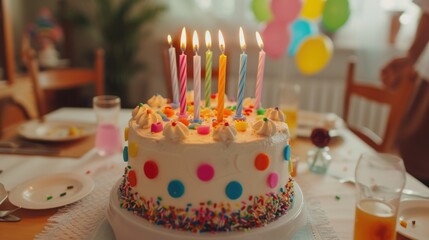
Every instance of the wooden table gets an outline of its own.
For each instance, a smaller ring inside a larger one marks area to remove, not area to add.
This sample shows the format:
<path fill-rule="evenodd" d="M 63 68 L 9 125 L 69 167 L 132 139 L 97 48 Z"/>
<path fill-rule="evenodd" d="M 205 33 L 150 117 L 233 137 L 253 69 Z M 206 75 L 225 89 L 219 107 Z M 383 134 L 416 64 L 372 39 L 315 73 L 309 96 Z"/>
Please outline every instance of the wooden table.
<path fill-rule="evenodd" d="M 21 175 L 17 176 L 12 172 L 16 167 L 17 171 L 22 171 L 21 165 L 29 164 L 35 161 L 40 168 L 46 169 L 45 165 L 52 166 L 51 172 L 55 172 L 60 169 L 62 162 L 66 162 L 73 171 L 80 172 L 84 171 L 85 161 L 89 161 L 84 157 L 80 159 L 48 159 L 41 157 L 28 157 L 24 158 L 21 156 L 0 154 L 0 169 L 4 170 L 0 175 L 0 182 L 4 183 L 8 190 L 27 179 L 40 175 L 35 169 L 33 172 L 26 172 L 25 176 Z M 22 209 L 16 212 L 15 215 L 21 217 L 23 221 L 16 223 L 0 223 L 0 239 L 15 239 L 19 240 L 28 239 L 33 239 L 35 235 L 42 231 L 47 222 L 48 218 L 55 214 L 59 210 L 58 209 L 40 210 L 26 210 Z M 318 176 L 309 172 L 305 162 L 307 152 L 314 147 L 308 138 L 298 138 L 291 140 L 292 150 L 293 154 L 299 158 L 298 175 L 296 179 L 303 189 L 305 195 L 309 191 L 304 182 L 313 181 L 315 185 L 319 184 L 320 186 L 336 188 L 340 187 L 346 189 L 348 196 L 354 199 L 354 188 L 342 185 L 328 176 Z M 340 129 L 340 137 L 333 139 L 330 146 L 332 155 L 337 157 L 346 156 L 353 158 L 363 152 L 372 151 L 367 145 L 347 129 Z M 70 120 L 74 118 L 95 121 L 92 110 L 88 109 L 61 109 L 49 115 L 52 119 L 63 118 Z M 354 207 L 351 211 L 348 206 L 347 213 L 349 218 L 345 221 L 347 228 L 343 230 L 340 224 L 344 224 L 343 219 L 329 219 L 331 224 L 340 237 L 351 238 L 353 229 Z M 407 174 L 407 187 L 418 191 L 429 193 L 429 189 Z M 120 124 L 125 126 L 130 116 L 130 110 L 122 110 Z M 326 208 L 327 215 L 330 216 L 330 208 Z M 9 206 L 2 206 L 2 210 Z"/>

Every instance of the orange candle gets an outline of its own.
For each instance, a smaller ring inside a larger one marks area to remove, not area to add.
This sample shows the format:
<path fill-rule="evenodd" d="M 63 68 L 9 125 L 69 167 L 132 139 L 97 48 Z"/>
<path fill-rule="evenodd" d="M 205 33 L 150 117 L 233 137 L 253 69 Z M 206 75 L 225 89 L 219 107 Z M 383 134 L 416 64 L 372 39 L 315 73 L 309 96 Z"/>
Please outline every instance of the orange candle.
<path fill-rule="evenodd" d="M 218 96 L 217 117 L 217 121 L 219 122 L 223 121 L 224 107 L 225 88 L 226 76 L 226 68 L 227 56 L 224 54 L 225 50 L 225 44 L 223 36 L 220 30 L 219 31 L 219 47 L 222 53 L 219 58 L 219 67 L 218 88 Z"/>

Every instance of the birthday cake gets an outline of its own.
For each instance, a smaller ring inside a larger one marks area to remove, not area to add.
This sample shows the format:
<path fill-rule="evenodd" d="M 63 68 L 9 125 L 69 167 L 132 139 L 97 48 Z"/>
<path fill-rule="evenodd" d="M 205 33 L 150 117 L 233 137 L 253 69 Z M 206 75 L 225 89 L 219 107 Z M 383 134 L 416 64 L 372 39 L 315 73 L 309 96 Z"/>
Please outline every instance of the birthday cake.
<path fill-rule="evenodd" d="M 125 139 L 128 145 L 124 147 L 123 157 L 127 164 L 123 177 L 115 191 L 121 208 L 128 211 L 152 224 L 161 226 L 165 228 L 195 233 L 244 231 L 265 226 L 287 214 L 294 204 L 294 181 L 290 174 L 292 170 L 290 156 L 289 133 L 284 114 L 276 108 L 254 110 L 253 106 L 245 103 L 243 111 L 244 119 L 234 120 L 235 108 L 234 103 L 228 104 L 220 121 L 216 119 L 217 111 L 214 107 L 201 108 L 200 118 L 197 122 L 190 117 L 179 117 L 178 111 L 173 109 L 162 96 L 155 96 L 145 104 L 140 104 L 133 110 L 131 118 L 125 131 Z M 193 111 L 191 104 L 186 112 L 192 117 Z"/>

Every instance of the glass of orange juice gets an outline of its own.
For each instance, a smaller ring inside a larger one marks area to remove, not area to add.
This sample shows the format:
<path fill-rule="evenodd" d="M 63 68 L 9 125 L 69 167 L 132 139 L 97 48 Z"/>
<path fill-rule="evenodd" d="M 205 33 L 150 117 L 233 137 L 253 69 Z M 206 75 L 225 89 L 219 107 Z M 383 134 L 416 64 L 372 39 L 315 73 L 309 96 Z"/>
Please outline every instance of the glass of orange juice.
<path fill-rule="evenodd" d="M 296 131 L 298 123 L 297 122 L 298 118 L 299 102 L 300 90 L 300 86 L 296 84 L 292 84 L 290 85 L 284 85 L 279 87 L 278 98 L 278 105 L 281 111 L 285 114 L 286 118 L 286 122 L 288 126 L 290 132 L 291 138 L 296 138 Z"/>
<path fill-rule="evenodd" d="M 365 153 L 360 156 L 355 172 L 356 190 L 356 204 L 354 234 L 354 239 L 384 239 L 382 240 L 396 239 L 396 228 L 397 216 L 402 190 L 405 184 L 405 169 L 402 159 L 394 155 L 379 153 Z"/>

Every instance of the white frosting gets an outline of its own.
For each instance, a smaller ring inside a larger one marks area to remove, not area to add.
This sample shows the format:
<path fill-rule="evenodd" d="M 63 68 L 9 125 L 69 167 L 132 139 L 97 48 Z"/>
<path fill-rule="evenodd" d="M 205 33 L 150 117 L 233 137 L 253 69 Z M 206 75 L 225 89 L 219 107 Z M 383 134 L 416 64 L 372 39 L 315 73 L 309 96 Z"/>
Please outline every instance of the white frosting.
<path fill-rule="evenodd" d="M 143 113 L 138 120 L 137 120 L 140 127 L 144 129 L 150 128 L 152 124 L 159 122 L 162 122 L 162 118 L 159 114 L 154 112 L 151 110 L 147 110 L 146 113 Z"/>
<path fill-rule="evenodd" d="M 149 106 L 154 107 L 152 108 L 157 108 L 165 106 L 167 103 L 167 99 L 165 98 L 160 95 L 155 95 L 151 97 L 148 101 Z"/>
<path fill-rule="evenodd" d="M 248 97 L 246 98 L 244 98 L 243 102 L 243 106 L 246 108 L 251 107 L 249 106 L 254 105 L 253 99 Z"/>
<path fill-rule="evenodd" d="M 186 138 L 189 134 L 189 130 L 186 125 L 185 125 L 181 122 L 170 122 L 166 124 L 163 131 L 163 134 L 166 138 L 167 139 L 175 142 L 180 141 Z"/>
<path fill-rule="evenodd" d="M 220 124 L 222 125 L 217 126 L 214 131 L 213 134 L 213 139 L 216 141 L 226 142 L 230 142 L 235 140 L 237 134 L 237 130 L 235 128 L 232 124 L 228 124 L 228 126 L 225 126 L 225 124 Z"/>
<path fill-rule="evenodd" d="M 267 110 L 266 108 L 265 116 L 274 121 L 278 121 L 285 122 L 286 118 L 284 113 L 277 108 L 268 108 Z"/>
<path fill-rule="evenodd" d="M 146 104 L 141 105 L 143 106 L 136 106 L 132 112 L 132 117 L 135 121 L 136 120 L 140 118 L 142 114 L 146 113 L 149 108 L 150 110 L 150 107 Z"/>
<path fill-rule="evenodd" d="M 253 128 L 258 135 L 267 136 L 272 136 L 276 134 L 277 133 L 277 129 L 276 125 L 272 120 L 268 118 L 264 118 L 256 122 L 253 126 Z"/>

